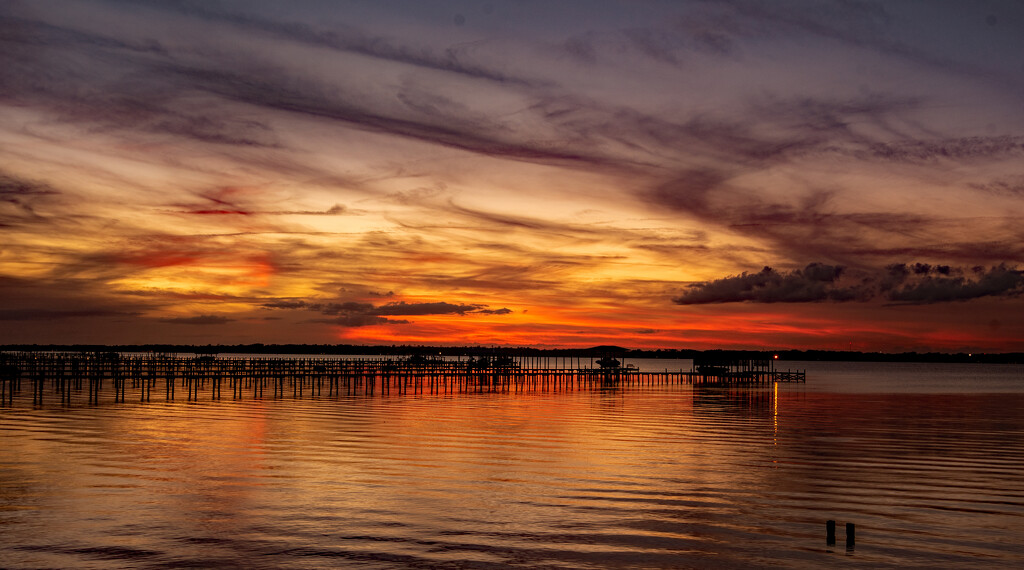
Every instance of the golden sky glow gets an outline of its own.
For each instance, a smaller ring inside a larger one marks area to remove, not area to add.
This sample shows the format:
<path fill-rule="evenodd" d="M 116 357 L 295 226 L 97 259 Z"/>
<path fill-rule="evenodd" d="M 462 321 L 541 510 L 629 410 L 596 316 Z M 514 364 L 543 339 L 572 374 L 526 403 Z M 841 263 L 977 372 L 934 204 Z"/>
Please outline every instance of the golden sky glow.
<path fill-rule="evenodd" d="M 487 11 L 473 3 L 185 3 L 39 0 L 0 7 L 0 295 L 0 342 L 396 343 L 697 348 L 730 347 L 995 351 L 1024 350 L 1024 229 L 1024 10 L 1017 2 L 880 5 L 871 10 L 845 3 L 676 2 L 492 3 Z"/>

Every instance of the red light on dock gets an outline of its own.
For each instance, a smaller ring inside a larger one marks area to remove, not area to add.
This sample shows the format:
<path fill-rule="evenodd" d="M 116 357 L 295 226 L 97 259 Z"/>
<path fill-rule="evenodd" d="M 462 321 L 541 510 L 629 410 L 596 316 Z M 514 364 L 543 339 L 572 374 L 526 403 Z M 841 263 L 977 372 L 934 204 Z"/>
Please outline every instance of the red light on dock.
<path fill-rule="evenodd" d="M 779 359 L 779 356 L 778 355 L 774 355 L 774 359 L 777 359 L 775 360 Z"/>

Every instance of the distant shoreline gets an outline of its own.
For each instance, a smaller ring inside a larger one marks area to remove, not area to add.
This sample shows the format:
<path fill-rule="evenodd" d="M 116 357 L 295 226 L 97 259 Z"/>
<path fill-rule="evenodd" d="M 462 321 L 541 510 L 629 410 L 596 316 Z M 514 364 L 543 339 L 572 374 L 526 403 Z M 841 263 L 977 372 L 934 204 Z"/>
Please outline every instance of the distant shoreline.
<path fill-rule="evenodd" d="M 464 356 L 497 355 L 551 357 L 598 357 L 670 359 L 691 359 L 698 355 L 722 353 L 772 358 L 777 355 L 779 360 L 790 361 L 900 362 L 966 363 L 1024 363 L 1024 353 L 967 353 L 913 352 L 893 353 L 815 350 L 704 350 L 682 349 L 632 349 L 615 346 L 600 346 L 577 349 L 548 349 L 524 347 L 438 346 L 404 345 L 381 346 L 337 344 L 270 344 L 214 345 L 152 344 L 136 345 L 33 344 L 0 344 L 0 351 L 17 351 L 28 352 L 47 351 L 70 352 L 145 352 L 219 354 L 223 353 L 252 354 L 357 355 L 403 356 L 420 354 L 425 355 Z"/>

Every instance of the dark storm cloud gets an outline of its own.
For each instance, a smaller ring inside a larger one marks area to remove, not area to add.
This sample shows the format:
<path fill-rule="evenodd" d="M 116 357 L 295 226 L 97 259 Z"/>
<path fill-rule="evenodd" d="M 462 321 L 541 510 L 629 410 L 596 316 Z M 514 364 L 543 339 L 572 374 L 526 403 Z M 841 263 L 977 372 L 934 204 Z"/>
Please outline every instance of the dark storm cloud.
<path fill-rule="evenodd" d="M 379 315 L 430 315 L 453 314 L 465 315 L 470 312 L 478 312 L 485 306 L 476 304 L 471 305 L 461 304 L 455 304 L 444 302 L 410 303 L 402 301 L 389 303 L 376 307 L 373 312 Z"/>
<path fill-rule="evenodd" d="M 991 296 L 1017 296 L 1024 293 L 1024 271 L 1002 265 L 989 268 L 975 267 L 968 270 L 947 265 L 913 264 L 893 264 L 880 271 L 866 274 L 862 271 L 847 280 L 842 279 L 845 272 L 843 267 L 813 262 L 804 268 L 788 272 L 779 272 L 769 267 L 752 274 L 745 272 L 739 275 L 690 285 L 684 293 L 672 300 L 676 304 L 689 305 L 742 302 L 767 303 L 785 303 L 866 301 L 877 299 L 899 304 L 927 304 L 966 300 Z"/>
<path fill-rule="evenodd" d="M 713 281 L 692 285 L 689 290 L 673 300 L 674 303 L 684 305 L 722 303 L 746 301 L 766 303 L 785 302 L 789 303 L 812 302 L 830 300 L 846 300 L 856 295 L 853 290 L 835 288 L 834 283 L 843 271 L 842 267 L 814 263 L 801 270 L 785 273 L 781 273 L 769 267 L 765 267 L 762 271 L 752 274 L 746 273 Z"/>
<path fill-rule="evenodd" d="M 371 303 L 347 302 L 342 303 L 313 304 L 308 307 L 319 311 L 326 315 L 337 315 L 345 313 L 357 313 L 370 314 L 375 308 Z"/>
<path fill-rule="evenodd" d="M 927 304 L 954 301 L 960 301 L 989 296 L 1016 296 L 1024 293 L 1024 271 L 1000 265 L 992 268 L 975 267 L 965 275 L 953 275 L 962 271 L 940 266 L 922 271 L 920 266 L 912 269 L 916 275 L 925 274 L 924 278 L 901 286 L 890 291 L 887 296 L 892 302 L 915 304 Z"/>
<path fill-rule="evenodd" d="M 299 300 L 279 300 L 277 301 L 264 302 L 263 307 L 273 309 L 300 309 L 305 308 L 309 305 L 305 301 Z"/>

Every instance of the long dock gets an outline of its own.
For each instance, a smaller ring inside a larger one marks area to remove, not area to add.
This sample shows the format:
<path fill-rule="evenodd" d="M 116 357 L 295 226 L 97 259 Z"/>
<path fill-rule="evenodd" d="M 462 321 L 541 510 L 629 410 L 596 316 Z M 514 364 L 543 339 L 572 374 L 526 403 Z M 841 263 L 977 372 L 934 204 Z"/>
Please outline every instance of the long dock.
<path fill-rule="evenodd" d="M 654 372 L 619 366 L 617 361 L 607 359 L 598 367 L 583 367 L 578 359 L 575 366 L 539 366 L 537 359 L 506 357 L 448 360 L 419 357 L 389 358 L 231 357 L 101 353 L 7 353 L 0 356 L 0 404 L 12 405 L 16 395 L 31 391 L 34 405 L 55 397 L 65 404 L 84 399 L 90 403 L 109 400 L 111 391 L 115 402 L 150 401 L 155 398 L 169 401 L 177 399 L 265 398 L 388 394 L 447 394 L 493 392 L 568 391 L 678 384 L 733 386 L 805 381 L 804 371 L 714 369 Z"/>

